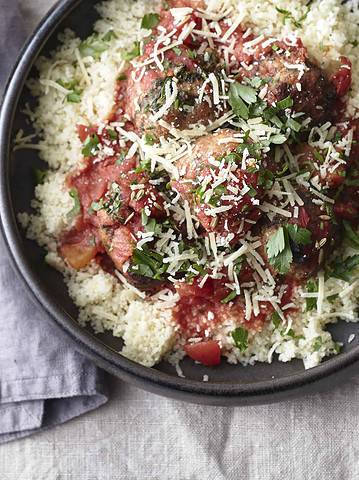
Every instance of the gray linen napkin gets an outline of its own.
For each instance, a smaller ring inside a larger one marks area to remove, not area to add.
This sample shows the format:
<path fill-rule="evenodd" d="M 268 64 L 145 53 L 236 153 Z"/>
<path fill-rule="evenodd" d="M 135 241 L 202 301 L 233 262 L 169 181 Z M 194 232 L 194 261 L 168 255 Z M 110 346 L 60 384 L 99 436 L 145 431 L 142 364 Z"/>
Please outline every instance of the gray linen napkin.
<path fill-rule="evenodd" d="M 23 437 L 35 432 L 61 423 L 94 409 L 108 401 L 105 385 L 105 374 L 77 352 L 68 338 L 47 320 L 46 314 L 38 309 L 27 297 L 23 287 L 10 266 L 4 243 L 0 236 L 0 444 L 13 439 Z M 16 1 L 0 0 L 0 95 L 7 76 L 26 34 Z"/>

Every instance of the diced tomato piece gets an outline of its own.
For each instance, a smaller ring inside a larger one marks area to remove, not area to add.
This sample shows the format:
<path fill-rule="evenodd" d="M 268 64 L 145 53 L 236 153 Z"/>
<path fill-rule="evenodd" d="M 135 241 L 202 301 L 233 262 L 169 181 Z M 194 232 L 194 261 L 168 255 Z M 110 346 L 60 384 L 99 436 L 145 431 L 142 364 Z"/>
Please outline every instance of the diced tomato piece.
<path fill-rule="evenodd" d="M 104 247 L 114 263 L 117 269 L 121 269 L 123 265 L 132 255 L 133 250 L 135 243 L 130 231 L 126 226 L 121 226 L 113 232 L 109 232 L 106 228 L 100 229 L 100 237 Z"/>
<path fill-rule="evenodd" d="M 189 344 L 185 345 L 184 349 L 188 356 L 194 360 L 199 362 L 206 366 L 212 366 L 219 365 L 221 360 L 221 350 L 219 345 L 216 341 L 211 340 L 193 344 Z"/>
<path fill-rule="evenodd" d="M 331 80 L 335 87 L 337 92 L 338 96 L 344 96 L 348 91 L 351 85 L 352 79 L 352 65 L 350 60 L 345 56 L 340 57 L 341 65 L 337 72 L 332 76 Z"/>
<path fill-rule="evenodd" d="M 90 128 L 87 126 L 80 124 L 78 125 L 77 126 L 77 130 L 79 138 L 82 141 L 80 142 L 85 142 L 86 138 L 87 138 L 90 132 Z"/>
<path fill-rule="evenodd" d="M 60 254 L 67 262 L 71 267 L 77 270 L 87 266 L 96 255 L 98 250 L 96 246 L 87 246 L 82 243 L 78 243 L 76 244 L 63 244 L 60 248 Z"/>

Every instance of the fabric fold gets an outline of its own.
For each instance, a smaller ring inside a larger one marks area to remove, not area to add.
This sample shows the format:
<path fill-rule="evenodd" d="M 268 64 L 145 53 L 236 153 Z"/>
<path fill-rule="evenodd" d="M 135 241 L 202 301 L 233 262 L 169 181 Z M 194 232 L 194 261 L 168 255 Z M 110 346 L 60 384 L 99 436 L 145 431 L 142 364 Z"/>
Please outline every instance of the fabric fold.
<path fill-rule="evenodd" d="M 98 407 L 107 401 L 105 374 L 75 350 L 76 345 L 47 318 L 47 314 L 36 306 L 28 296 L 22 284 L 11 267 L 7 251 L 2 238 L 0 238 L 0 443 L 26 436 L 37 431 L 62 423 Z M 0 95 L 9 71 L 26 36 L 24 25 L 17 2 L 0 1 L 0 55 L 1 59 L 0 76 Z"/>

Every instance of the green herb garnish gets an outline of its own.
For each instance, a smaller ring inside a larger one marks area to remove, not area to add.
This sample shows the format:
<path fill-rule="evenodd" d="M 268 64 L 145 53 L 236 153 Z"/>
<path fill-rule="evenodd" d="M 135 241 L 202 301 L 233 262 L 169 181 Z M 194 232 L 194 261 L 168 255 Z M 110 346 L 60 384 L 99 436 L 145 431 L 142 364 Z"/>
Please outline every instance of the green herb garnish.
<path fill-rule="evenodd" d="M 359 264 L 359 255 L 355 255 L 342 259 L 338 259 L 333 262 L 328 268 L 328 272 L 329 276 L 343 280 L 347 282 L 350 282 L 353 271 Z"/>
<path fill-rule="evenodd" d="M 99 137 L 95 134 L 90 134 L 86 139 L 83 145 L 82 152 L 82 154 L 86 157 L 91 157 L 95 155 L 96 151 L 98 151 L 98 146 L 100 142 Z"/>
<path fill-rule="evenodd" d="M 72 209 L 67 213 L 67 217 L 68 221 L 70 221 L 81 212 L 81 205 L 80 200 L 77 189 L 76 188 L 72 188 L 69 192 L 70 197 L 74 200 L 74 204 Z"/>
<path fill-rule="evenodd" d="M 313 297 L 308 297 L 310 298 L 306 298 L 306 311 L 311 311 L 317 308 L 317 298 Z M 317 282 L 313 280 L 309 280 L 306 286 L 308 294 L 309 293 L 313 293 L 318 292 L 318 286 Z"/>
<path fill-rule="evenodd" d="M 345 233 L 345 237 L 346 239 L 353 248 L 358 249 L 359 249 L 359 236 L 353 229 L 351 225 L 348 221 L 344 220 L 343 223 Z"/>
<path fill-rule="evenodd" d="M 244 352 L 248 347 L 248 331 L 241 327 L 237 327 L 232 333 L 231 331 L 231 335 L 234 341 L 236 347 L 242 352 Z"/>
<path fill-rule="evenodd" d="M 158 138 L 153 134 L 149 133 L 146 133 L 145 136 L 145 143 L 148 145 L 153 145 L 158 142 Z"/>
<path fill-rule="evenodd" d="M 42 184 L 44 181 L 47 175 L 47 171 L 42 170 L 35 168 L 34 167 L 33 171 L 35 178 L 36 184 Z"/>
<path fill-rule="evenodd" d="M 283 321 L 278 313 L 278 312 L 274 311 L 271 316 L 271 319 L 275 329 L 277 329 L 281 323 Z"/>
<path fill-rule="evenodd" d="M 258 178 L 258 185 L 262 187 L 266 190 L 270 190 L 272 188 L 274 181 L 274 176 L 272 172 L 264 169 L 265 170 L 260 170 Z"/>
<path fill-rule="evenodd" d="M 122 54 L 122 58 L 127 61 L 129 61 L 139 56 L 140 56 L 140 42 L 136 41 L 133 46 L 132 50 L 125 52 Z"/>
<path fill-rule="evenodd" d="M 311 232 L 308 230 L 289 223 L 278 228 L 277 231 L 270 236 L 267 242 L 266 249 L 269 262 L 280 274 L 287 274 L 293 261 L 293 255 L 291 245 L 291 241 L 298 245 L 308 245 L 311 241 Z"/>
<path fill-rule="evenodd" d="M 150 30 L 157 26 L 159 22 L 159 15 L 155 13 L 148 13 L 150 14 L 145 14 L 141 22 L 141 28 Z"/>
<path fill-rule="evenodd" d="M 115 38 L 118 38 L 116 34 L 113 29 L 110 29 L 102 38 L 102 39 L 104 42 L 108 42 Z"/>
<path fill-rule="evenodd" d="M 236 298 L 238 294 L 237 293 L 235 290 L 232 290 L 227 296 L 221 300 L 221 303 L 226 304 L 230 302 Z"/>
<path fill-rule="evenodd" d="M 310 9 L 310 6 L 307 6 L 307 12 L 297 19 L 293 16 L 292 12 L 288 10 L 277 7 L 275 7 L 278 13 L 280 13 L 283 17 L 283 24 L 288 20 L 297 28 L 301 28 L 302 26 L 302 22 L 306 19 Z"/>
<path fill-rule="evenodd" d="M 313 343 L 313 350 L 314 352 L 318 352 L 322 346 L 323 345 L 323 341 L 321 336 L 317 336 Z"/>
<path fill-rule="evenodd" d="M 155 279 L 162 279 L 165 272 L 166 272 L 168 265 L 164 264 L 162 255 L 154 251 L 147 249 L 143 246 L 143 250 L 134 249 L 130 269 L 131 272 L 136 274 Z"/>
<path fill-rule="evenodd" d="M 92 35 L 81 43 L 79 47 L 79 50 L 82 57 L 91 57 L 95 59 L 99 59 L 100 55 L 108 48 L 108 44 L 96 35 Z"/>

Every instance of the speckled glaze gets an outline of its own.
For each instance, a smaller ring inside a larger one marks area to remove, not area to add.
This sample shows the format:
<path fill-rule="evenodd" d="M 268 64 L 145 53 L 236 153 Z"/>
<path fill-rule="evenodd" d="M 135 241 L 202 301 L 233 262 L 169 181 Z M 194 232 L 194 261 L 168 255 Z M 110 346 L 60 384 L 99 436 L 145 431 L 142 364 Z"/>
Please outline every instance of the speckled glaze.
<path fill-rule="evenodd" d="M 21 109 L 24 104 L 34 102 L 24 84 L 27 77 L 36 72 L 31 72 L 34 62 L 40 53 L 45 54 L 53 49 L 57 42 L 57 33 L 66 28 L 72 28 L 81 38 L 89 35 L 97 15 L 94 7 L 96 0 L 65 0 L 57 3 L 38 27 L 21 52 L 10 79 L 3 99 L 0 120 L 0 210 L 3 230 L 9 254 L 18 273 L 36 303 L 48 312 L 49 321 L 54 322 L 75 342 L 76 348 L 106 370 L 122 379 L 147 390 L 163 395 L 192 402 L 214 405 L 245 405 L 272 402 L 297 395 L 329 388 L 356 371 L 359 357 L 359 346 L 356 340 L 359 336 L 359 324 L 339 323 L 331 328 L 334 338 L 344 343 L 343 352 L 336 357 L 330 358 L 314 369 L 305 371 L 300 360 L 284 364 L 275 360 L 272 364 L 258 364 L 248 367 L 230 365 L 224 362 L 218 367 L 212 368 L 196 365 L 187 358 L 183 363 L 183 370 L 186 378 L 179 378 L 173 367 L 163 362 L 155 368 L 146 368 L 123 357 L 118 353 L 122 342 L 108 334 L 96 336 L 91 331 L 80 327 L 76 322 L 77 310 L 69 296 L 61 275 L 44 262 L 44 252 L 33 242 L 26 240 L 16 221 L 16 214 L 21 211 L 28 211 L 34 192 L 32 168 L 44 166 L 35 151 L 23 151 L 11 152 L 11 139 L 13 134 L 23 127 L 29 129 Z M 348 346 L 347 339 L 350 333 L 356 333 L 356 339 Z M 203 375 L 209 375 L 209 382 L 202 382 Z"/>

